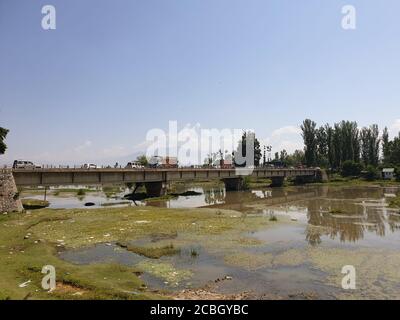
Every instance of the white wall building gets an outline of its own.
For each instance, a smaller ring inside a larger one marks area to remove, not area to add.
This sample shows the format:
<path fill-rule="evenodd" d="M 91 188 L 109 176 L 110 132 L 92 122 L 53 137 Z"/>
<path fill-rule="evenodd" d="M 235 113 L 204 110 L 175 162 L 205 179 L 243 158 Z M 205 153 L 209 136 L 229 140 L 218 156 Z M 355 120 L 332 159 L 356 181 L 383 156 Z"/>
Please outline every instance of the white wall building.
<path fill-rule="evenodd" d="M 394 170 L 395 172 L 394 168 L 383 168 L 382 171 L 382 178 L 385 179 L 389 179 L 387 180 L 393 179 L 395 175 L 394 174 Z"/>

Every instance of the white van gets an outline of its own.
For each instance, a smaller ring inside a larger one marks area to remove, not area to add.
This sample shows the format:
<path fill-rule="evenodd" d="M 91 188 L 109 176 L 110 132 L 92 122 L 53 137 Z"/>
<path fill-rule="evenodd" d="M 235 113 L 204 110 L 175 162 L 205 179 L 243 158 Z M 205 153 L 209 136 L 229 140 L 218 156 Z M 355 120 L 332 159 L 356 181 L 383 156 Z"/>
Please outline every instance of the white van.
<path fill-rule="evenodd" d="M 127 169 L 142 169 L 145 167 L 139 163 L 141 162 L 135 161 L 131 161 L 130 163 L 129 161 L 125 167 Z"/>
<path fill-rule="evenodd" d="M 13 168 L 16 169 L 30 169 L 41 168 L 41 166 L 37 165 L 36 166 L 33 162 L 24 160 L 15 160 L 13 163 Z"/>

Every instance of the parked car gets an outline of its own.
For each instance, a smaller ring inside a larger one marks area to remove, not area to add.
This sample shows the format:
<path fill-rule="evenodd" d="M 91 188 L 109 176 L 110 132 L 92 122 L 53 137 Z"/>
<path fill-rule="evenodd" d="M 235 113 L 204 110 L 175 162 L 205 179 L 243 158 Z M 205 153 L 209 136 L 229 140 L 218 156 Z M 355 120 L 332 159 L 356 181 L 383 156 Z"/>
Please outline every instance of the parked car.
<path fill-rule="evenodd" d="M 132 162 L 128 162 L 126 166 L 125 167 L 125 168 L 130 169 L 142 169 L 145 167 L 142 164 L 137 161 L 130 161 Z"/>
<path fill-rule="evenodd" d="M 85 169 L 97 169 L 97 165 L 95 164 L 85 163 L 87 164 L 82 165 L 82 168 Z"/>
<path fill-rule="evenodd" d="M 13 168 L 16 169 L 30 169 L 41 168 L 41 166 L 39 165 L 34 164 L 32 161 L 20 160 L 15 160 L 13 163 Z"/>

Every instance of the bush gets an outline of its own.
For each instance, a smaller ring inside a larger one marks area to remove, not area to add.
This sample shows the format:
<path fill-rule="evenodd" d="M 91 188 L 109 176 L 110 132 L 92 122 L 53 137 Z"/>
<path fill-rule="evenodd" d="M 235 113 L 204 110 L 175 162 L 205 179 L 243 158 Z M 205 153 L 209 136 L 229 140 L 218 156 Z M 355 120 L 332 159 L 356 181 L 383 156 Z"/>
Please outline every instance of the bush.
<path fill-rule="evenodd" d="M 400 181 L 400 167 L 396 167 L 395 171 L 395 175 L 396 181 Z"/>
<path fill-rule="evenodd" d="M 362 165 L 359 163 L 349 160 L 348 160 L 344 162 L 343 163 L 341 172 L 342 176 L 346 177 L 353 176 L 359 176 L 362 170 Z"/>
<path fill-rule="evenodd" d="M 86 194 L 86 191 L 84 189 L 80 189 L 77 191 L 77 195 L 80 196 L 82 196 Z"/>
<path fill-rule="evenodd" d="M 370 181 L 375 180 L 378 176 L 378 171 L 374 166 L 370 165 L 368 165 L 366 169 L 366 171 L 365 178 Z"/>
<path fill-rule="evenodd" d="M 251 177 L 249 176 L 245 176 L 243 179 L 243 189 L 246 190 L 250 189 Z"/>

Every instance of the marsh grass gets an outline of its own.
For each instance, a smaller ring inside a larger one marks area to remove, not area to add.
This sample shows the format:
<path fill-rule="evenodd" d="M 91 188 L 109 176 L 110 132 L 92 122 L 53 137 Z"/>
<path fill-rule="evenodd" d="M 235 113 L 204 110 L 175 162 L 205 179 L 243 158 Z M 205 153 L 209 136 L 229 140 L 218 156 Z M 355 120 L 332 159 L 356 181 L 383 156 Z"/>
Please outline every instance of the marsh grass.
<path fill-rule="evenodd" d="M 76 194 L 78 195 L 76 196 L 84 196 L 86 193 L 85 189 L 78 189 Z"/>
<path fill-rule="evenodd" d="M 22 199 L 21 201 L 24 208 L 24 209 L 28 210 L 39 209 L 45 208 L 49 206 L 49 202 L 44 200 L 25 198 L 27 199 Z"/>
<path fill-rule="evenodd" d="M 173 244 L 171 244 L 161 247 L 143 247 L 139 246 L 131 245 L 124 243 L 118 242 L 117 245 L 131 252 L 153 259 L 158 259 L 162 257 L 163 256 L 169 256 L 177 254 L 181 251 L 179 250 L 181 249 L 175 248 Z"/>
<path fill-rule="evenodd" d="M 398 197 L 391 199 L 389 203 L 389 207 L 394 208 L 400 208 L 400 196 L 396 196 Z"/>
<path fill-rule="evenodd" d="M 278 217 L 277 219 L 276 215 L 272 214 L 269 219 L 269 221 L 274 222 L 278 221 Z"/>
<path fill-rule="evenodd" d="M 330 210 L 329 213 L 334 214 L 340 214 L 344 213 L 343 210 L 334 208 Z"/>
<path fill-rule="evenodd" d="M 164 246 L 159 243 L 158 247 L 135 247 L 134 251 L 155 257 L 167 254 L 175 254 L 180 247 L 201 242 L 207 250 L 235 247 L 243 247 L 237 241 L 243 233 L 260 229 L 273 224 L 260 217 L 248 217 L 244 220 L 230 217 L 239 214 L 235 211 L 221 210 L 221 215 L 216 215 L 216 209 L 169 209 L 147 206 L 149 207 L 128 207 L 88 209 L 40 209 L 31 214 L 21 213 L 0 216 L 0 299 L 7 299 L 94 299 L 149 299 L 163 297 L 149 291 L 137 274 L 142 271 L 152 272 L 156 275 L 174 281 L 191 276 L 189 270 L 176 270 L 156 259 L 151 259 L 144 263 L 130 267 L 109 263 L 94 263 L 87 265 L 76 265 L 60 259 L 57 251 L 88 247 L 101 243 L 119 242 L 124 243 L 131 243 L 136 240 L 151 239 L 153 235 L 163 235 Z M 46 292 L 41 288 L 42 267 L 49 264 L 56 268 L 57 281 L 62 287 L 51 293 Z M 171 247 L 171 238 L 179 234 L 181 238 Z M 32 279 L 28 286 L 21 288 L 17 285 Z M 72 295 L 78 291 L 83 295 Z"/>

